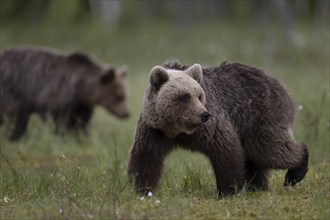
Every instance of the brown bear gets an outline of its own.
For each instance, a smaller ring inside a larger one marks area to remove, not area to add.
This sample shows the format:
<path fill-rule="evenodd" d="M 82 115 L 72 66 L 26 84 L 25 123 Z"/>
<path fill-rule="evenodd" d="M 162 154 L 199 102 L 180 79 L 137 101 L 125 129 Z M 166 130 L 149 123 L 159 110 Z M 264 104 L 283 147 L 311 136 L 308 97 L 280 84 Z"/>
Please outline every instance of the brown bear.
<path fill-rule="evenodd" d="M 87 132 L 88 125 L 92 115 L 94 106 L 98 105 L 102 106 L 117 117 L 124 118 L 129 115 L 129 110 L 127 100 L 127 89 L 126 76 L 127 72 L 124 68 L 116 69 L 109 65 L 104 64 L 89 56 L 80 52 L 65 53 L 57 50 L 43 47 L 29 46 L 17 46 L 3 51 L 0 56 L 0 122 L 5 114 L 16 121 L 13 129 L 9 137 L 12 140 L 20 138 L 25 132 L 29 117 L 32 113 L 36 113 L 44 118 L 49 112 L 52 116 L 56 126 L 56 131 L 63 126 L 69 130 L 82 130 Z"/>
<path fill-rule="evenodd" d="M 179 147 L 193 151 L 200 152 L 208 157 L 214 170 L 219 196 L 231 195 L 246 183 L 250 190 L 269 190 L 268 177 L 270 169 L 288 169 L 284 182 L 285 186 L 294 185 L 304 178 L 308 168 L 308 151 L 305 145 L 295 141 L 292 130 L 294 121 L 295 106 L 286 89 L 279 80 L 259 69 L 238 63 L 229 64 L 223 63 L 219 66 L 214 68 L 203 68 L 198 64 L 189 67 L 172 60 L 163 66 L 153 67 L 150 74 L 150 84 L 144 95 L 142 112 L 138 121 L 133 145 L 130 154 L 128 169 L 128 175 L 134 182 L 135 191 L 143 193 L 155 190 L 160 178 L 165 157 L 174 149 Z"/>

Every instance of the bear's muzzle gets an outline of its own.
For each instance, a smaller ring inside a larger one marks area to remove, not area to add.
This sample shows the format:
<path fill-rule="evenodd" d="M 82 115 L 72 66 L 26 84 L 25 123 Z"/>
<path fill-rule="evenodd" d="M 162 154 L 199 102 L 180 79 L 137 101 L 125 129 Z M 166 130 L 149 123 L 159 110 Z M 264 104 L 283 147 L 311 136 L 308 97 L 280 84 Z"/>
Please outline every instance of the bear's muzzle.
<path fill-rule="evenodd" d="M 209 119 L 211 116 L 212 115 L 208 112 L 207 111 L 203 112 L 200 116 L 201 116 L 201 121 L 204 123 L 206 123 Z"/>

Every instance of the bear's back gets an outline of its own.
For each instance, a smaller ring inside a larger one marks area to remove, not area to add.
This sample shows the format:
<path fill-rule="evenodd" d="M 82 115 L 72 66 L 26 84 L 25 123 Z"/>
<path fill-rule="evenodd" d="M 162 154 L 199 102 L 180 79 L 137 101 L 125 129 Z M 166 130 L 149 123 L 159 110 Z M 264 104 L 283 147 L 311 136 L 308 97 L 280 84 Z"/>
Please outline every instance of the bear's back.
<path fill-rule="evenodd" d="M 68 59 L 67 55 L 57 50 L 43 47 L 21 46 L 19 47 L 15 47 L 4 50 L 0 57 L 0 82 L 2 94 L 7 96 L 2 100 L 2 105 L 10 104 L 11 105 L 23 105 L 26 107 L 34 109 L 42 108 L 50 102 L 66 102 L 66 103 L 74 97 L 74 85 L 79 79 L 78 74 L 74 74 L 74 67 L 68 64 Z"/>
<path fill-rule="evenodd" d="M 257 68 L 238 63 L 228 64 L 225 63 L 216 68 L 209 68 L 203 69 L 204 77 L 202 87 L 206 94 L 206 106 L 212 114 L 224 114 L 228 117 L 239 132 L 242 133 L 252 129 L 256 126 L 262 124 L 266 121 L 268 123 L 273 122 L 287 127 L 292 125 L 294 120 L 294 103 L 290 97 L 284 85 L 277 79 L 271 75 Z"/>
<path fill-rule="evenodd" d="M 10 84 L 14 84 L 20 88 L 25 87 L 34 82 L 38 82 L 35 86 L 42 85 L 42 80 L 47 80 L 49 81 L 52 76 L 56 72 L 59 65 L 64 62 L 64 56 L 54 51 L 48 50 L 46 48 L 28 47 L 16 47 L 9 49 L 5 50 L 1 55 L 0 60 L 1 60 L 0 67 L 0 76 L 2 81 L 7 82 Z"/>

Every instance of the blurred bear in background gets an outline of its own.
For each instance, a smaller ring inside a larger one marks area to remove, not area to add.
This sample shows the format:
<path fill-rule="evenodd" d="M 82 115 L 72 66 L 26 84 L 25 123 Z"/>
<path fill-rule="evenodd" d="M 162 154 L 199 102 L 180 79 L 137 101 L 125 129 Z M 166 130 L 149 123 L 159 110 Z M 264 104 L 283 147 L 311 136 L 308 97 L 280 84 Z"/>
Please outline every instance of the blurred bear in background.
<path fill-rule="evenodd" d="M 94 106 L 98 105 L 103 107 L 108 111 L 119 118 L 127 118 L 129 115 L 129 109 L 127 99 L 127 84 L 126 79 L 127 71 L 125 67 L 117 69 L 112 66 L 104 64 L 89 56 L 81 52 L 65 53 L 50 48 L 27 46 L 19 46 L 4 50 L 0 56 L 0 123 L 2 123 L 4 115 L 10 117 L 10 123 L 14 125 L 9 134 L 9 139 L 14 140 L 19 139 L 26 131 L 27 124 L 32 113 L 38 113 L 44 120 L 49 113 L 54 120 L 56 133 L 62 126 L 66 130 L 88 132 L 88 127 L 93 111 Z"/>

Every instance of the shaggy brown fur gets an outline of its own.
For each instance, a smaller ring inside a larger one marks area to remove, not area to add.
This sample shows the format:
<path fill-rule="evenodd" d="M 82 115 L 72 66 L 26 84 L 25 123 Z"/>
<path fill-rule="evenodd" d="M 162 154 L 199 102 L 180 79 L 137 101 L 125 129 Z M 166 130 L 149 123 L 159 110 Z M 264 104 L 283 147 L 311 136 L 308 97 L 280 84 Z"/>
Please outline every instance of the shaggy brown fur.
<path fill-rule="evenodd" d="M 200 69 L 194 65 L 193 75 L 202 75 L 198 81 L 202 87 L 201 92 L 196 85 L 187 74 L 188 67 L 175 62 L 168 62 L 163 66 L 167 69 L 156 67 L 151 71 L 150 84 L 145 94 L 142 114 L 138 120 L 134 142 L 131 150 L 128 168 L 129 177 L 133 177 L 136 191 L 144 193 L 155 190 L 160 178 L 165 157 L 174 149 L 180 147 L 194 151 L 201 152 L 209 158 L 214 170 L 219 196 L 228 195 L 233 193 L 247 183 L 251 190 L 269 190 L 268 177 L 270 169 L 289 169 L 285 179 L 284 185 L 294 185 L 304 178 L 308 165 L 308 151 L 304 144 L 295 141 L 292 130 L 294 119 L 295 109 L 294 104 L 287 91 L 280 81 L 259 69 L 237 63 L 229 64 L 223 63 L 219 67 Z M 205 107 L 212 117 L 205 123 L 196 123 L 196 127 L 188 132 L 184 128 L 188 124 L 181 121 L 203 116 L 193 108 L 202 109 L 198 106 L 205 103 Z M 163 110 L 164 104 L 159 104 L 165 100 L 169 105 Z M 201 95 L 199 103 L 191 104 Z M 180 82 L 180 77 L 184 78 L 185 83 Z M 205 92 L 206 103 L 202 96 Z M 189 98 L 183 98 L 188 94 Z M 172 77 L 176 74 L 181 76 Z"/>
<path fill-rule="evenodd" d="M 105 107 L 108 111 L 121 118 L 127 117 L 129 113 L 126 96 L 126 84 L 125 79 L 126 71 L 122 69 L 117 70 L 110 66 L 107 66 L 84 54 L 79 52 L 67 54 L 49 48 L 33 47 L 17 47 L 5 50 L 0 56 L 0 119 L 4 115 L 11 116 L 12 119 L 16 118 L 14 129 L 12 131 L 9 138 L 13 140 L 21 137 L 25 132 L 29 117 L 33 113 L 37 113 L 44 118 L 47 113 L 50 112 L 56 124 L 56 130 L 63 125 L 68 129 L 82 129 L 87 131 L 87 127 L 93 112 L 93 106 L 98 105 Z"/>

